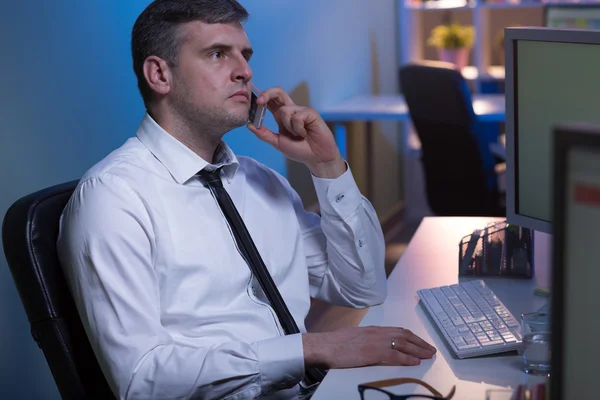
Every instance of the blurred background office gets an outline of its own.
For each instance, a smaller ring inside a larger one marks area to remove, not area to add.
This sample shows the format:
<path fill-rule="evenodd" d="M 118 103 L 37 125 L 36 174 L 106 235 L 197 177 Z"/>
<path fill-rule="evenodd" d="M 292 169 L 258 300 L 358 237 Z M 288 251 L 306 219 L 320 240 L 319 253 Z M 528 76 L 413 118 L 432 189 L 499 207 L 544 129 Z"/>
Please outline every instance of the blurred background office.
<path fill-rule="evenodd" d="M 137 16 L 149 4 L 149 0 L 25 0 L 3 3 L 0 18 L 0 44 L 2 49 L 0 105 L 0 216 L 21 196 L 51 185 L 81 177 L 83 172 L 134 134 L 144 111 L 137 89 L 129 50 L 130 30 Z M 468 3 L 459 1 L 365 0 L 240 0 L 251 14 L 245 28 L 256 52 L 251 64 L 256 85 L 263 88 L 279 85 L 289 92 L 297 103 L 328 111 L 359 95 L 400 94 L 399 67 L 422 60 L 442 60 L 459 66 L 470 95 L 503 95 L 503 75 L 502 28 L 517 25 L 595 25 L 594 9 L 581 10 L 538 3 Z M 368 193 L 378 213 L 390 245 L 391 266 L 395 263 L 410 235 L 410 225 L 433 212 L 426 193 L 419 134 L 406 118 L 374 118 L 369 130 L 357 117 L 336 125 L 336 118 L 329 119 L 363 193 Z M 2 252 L 0 255 L 0 398 L 55 399 L 60 398 L 42 353 L 31 338 L 27 320 Z M 287 160 L 268 145 L 259 141 L 243 127 L 228 134 L 225 139 L 236 153 L 254 157 L 289 178 L 308 208 L 315 208 L 316 201 L 307 170 Z M 494 119 L 485 130 L 502 135 L 502 117 Z M 266 124 L 276 129 L 272 117 Z"/>

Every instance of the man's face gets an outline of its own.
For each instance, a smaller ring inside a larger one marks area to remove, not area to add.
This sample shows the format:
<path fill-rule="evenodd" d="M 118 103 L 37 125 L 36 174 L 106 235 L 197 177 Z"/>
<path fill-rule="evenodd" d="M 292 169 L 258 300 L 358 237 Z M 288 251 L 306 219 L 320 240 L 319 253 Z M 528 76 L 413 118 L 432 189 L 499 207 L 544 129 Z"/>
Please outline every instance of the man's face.
<path fill-rule="evenodd" d="M 252 75 L 248 62 L 252 54 L 251 45 L 241 24 L 208 24 L 198 21 L 185 24 L 180 27 L 181 43 L 177 68 L 173 68 L 173 82 L 169 95 L 173 109 L 194 129 L 204 130 L 208 128 L 216 131 L 229 130 L 243 125 L 247 122 L 250 103 L 250 89 L 249 85 Z"/>

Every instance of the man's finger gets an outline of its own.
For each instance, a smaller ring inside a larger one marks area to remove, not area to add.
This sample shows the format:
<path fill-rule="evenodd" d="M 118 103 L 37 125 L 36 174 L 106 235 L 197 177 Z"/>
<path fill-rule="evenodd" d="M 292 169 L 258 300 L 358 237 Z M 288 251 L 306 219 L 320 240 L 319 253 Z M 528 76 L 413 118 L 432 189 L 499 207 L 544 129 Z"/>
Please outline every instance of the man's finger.
<path fill-rule="evenodd" d="M 280 108 L 280 119 L 287 131 L 289 131 L 292 135 L 297 136 L 302 136 L 301 132 L 296 129 L 296 125 L 293 123 L 292 119 L 300 112 L 306 108 L 298 106 L 285 106 Z"/>
<path fill-rule="evenodd" d="M 383 360 L 385 364 L 392 365 L 408 366 L 415 365 L 419 365 L 422 361 L 417 357 L 411 355 L 396 351 L 390 351 L 386 352 L 387 358 Z"/>
<path fill-rule="evenodd" d="M 280 87 L 275 87 L 267 89 L 261 93 L 257 100 L 257 104 L 261 105 L 268 104 L 271 110 L 271 102 L 276 103 L 280 106 L 291 106 L 295 104 L 289 95 Z"/>
<path fill-rule="evenodd" d="M 281 124 L 283 124 L 284 128 L 289 132 L 294 135 L 293 126 L 291 120 L 293 115 L 295 111 L 289 107 L 285 106 L 281 107 L 279 116 Z"/>
<path fill-rule="evenodd" d="M 396 343 L 395 350 L 396 350 L 402 353 L 422 359 L 431 359 L 434 353 L 430 349 L 426 349 L 416 345 L 406 340 L 401 339 Z"/>
<path fill-rule="evenodd" d="M 407 341 L 416 345 L 424 349 L 432 350 L 435 354 L 436 350 L 435 347 L 428 343 L 424 340 L 407 329 L 402 329 L 400 333 L 400 336 Z"/>
<path fill-rule="evenodd" d="M 308 116 L 308 114 L 304 112 L 297 112 L 292 116 L 291 121 L 293 128 L 294 131 L 300 136 L 305 138 L 307 136 L 307 132 L 305 128 L 306 119 Z"/>
<path fill-rule="evenodd" d="M 253 123 L 248 123 L 246 126 L 249 130 L 262 140 L 268 143 L 277 149 L 279 148 L 279 138 L 277 134 L 273 132 L 265 126 L 261 126 L 261 128 L 256 128 Z"/>

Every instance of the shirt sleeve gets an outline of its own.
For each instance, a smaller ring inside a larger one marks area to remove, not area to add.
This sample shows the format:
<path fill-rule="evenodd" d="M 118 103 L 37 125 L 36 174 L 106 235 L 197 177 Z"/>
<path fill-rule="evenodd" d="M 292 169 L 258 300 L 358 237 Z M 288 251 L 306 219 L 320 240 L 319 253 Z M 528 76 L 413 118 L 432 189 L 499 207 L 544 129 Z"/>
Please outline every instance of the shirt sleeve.
<path fill-rule="evenodd" d="M 74 193 L 62 216 L 58 245 L 59 256 L 79 313 L 93 349 L 103 371 L 116 397 L 120 399 L 184 399 L 193 398 L 214 399 L 249 398 L 287 388 L 292 388 L 304 377 L 304 363 L 301 334 L 291 335 L 250 343 L 231 341 L 197 348 L 178 344 L 161 323 L 159 286 L 154 264 L 157 249 L 151 219 L 140 196 L 121 177 L 104 175 L 99 178 L 91 178 L 80 184 Z"/>
<path fill-rule="evenodd" d="M 319 203 L 321 216 L 305 211 L 298 194 L 291 189 L 294 205 L 301 227 L 309 275 L 311 296 L 333 304 L 358 308 L 368 307 L 382 303 L 386 296 L 385 253 L 384 237 L 378 217 L 370 202 L 360 193 L 348 164 L 346 172 L 336 179 L 324 179 L 312 176 Z"/>

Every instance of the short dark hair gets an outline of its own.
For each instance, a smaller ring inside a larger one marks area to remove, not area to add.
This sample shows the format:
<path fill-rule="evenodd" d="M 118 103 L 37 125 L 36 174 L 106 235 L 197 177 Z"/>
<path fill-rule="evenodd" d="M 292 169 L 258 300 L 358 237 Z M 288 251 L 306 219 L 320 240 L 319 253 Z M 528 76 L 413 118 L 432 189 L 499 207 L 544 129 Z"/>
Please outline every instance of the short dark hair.
<path fill-rule="evenodd" d="M 200 21 L 211 24 L 218 23 L 243 23 L 248 17 L 248 11 L 235 0 L 154 0 L 140 15 L 133 26 L 131 40 L 131 47 L 133 62 L 133 68 L 138 81 L 138 86 L 146 108 L 153 97 L 153 92 L 146 82 L 143 71 L 143 66 L 146 59 L 153 55 L 162 58 L 171 66 L 176 66 L 178 58 L 181 41 L 179 30 L 181 24 L 194 21 Z"/>

